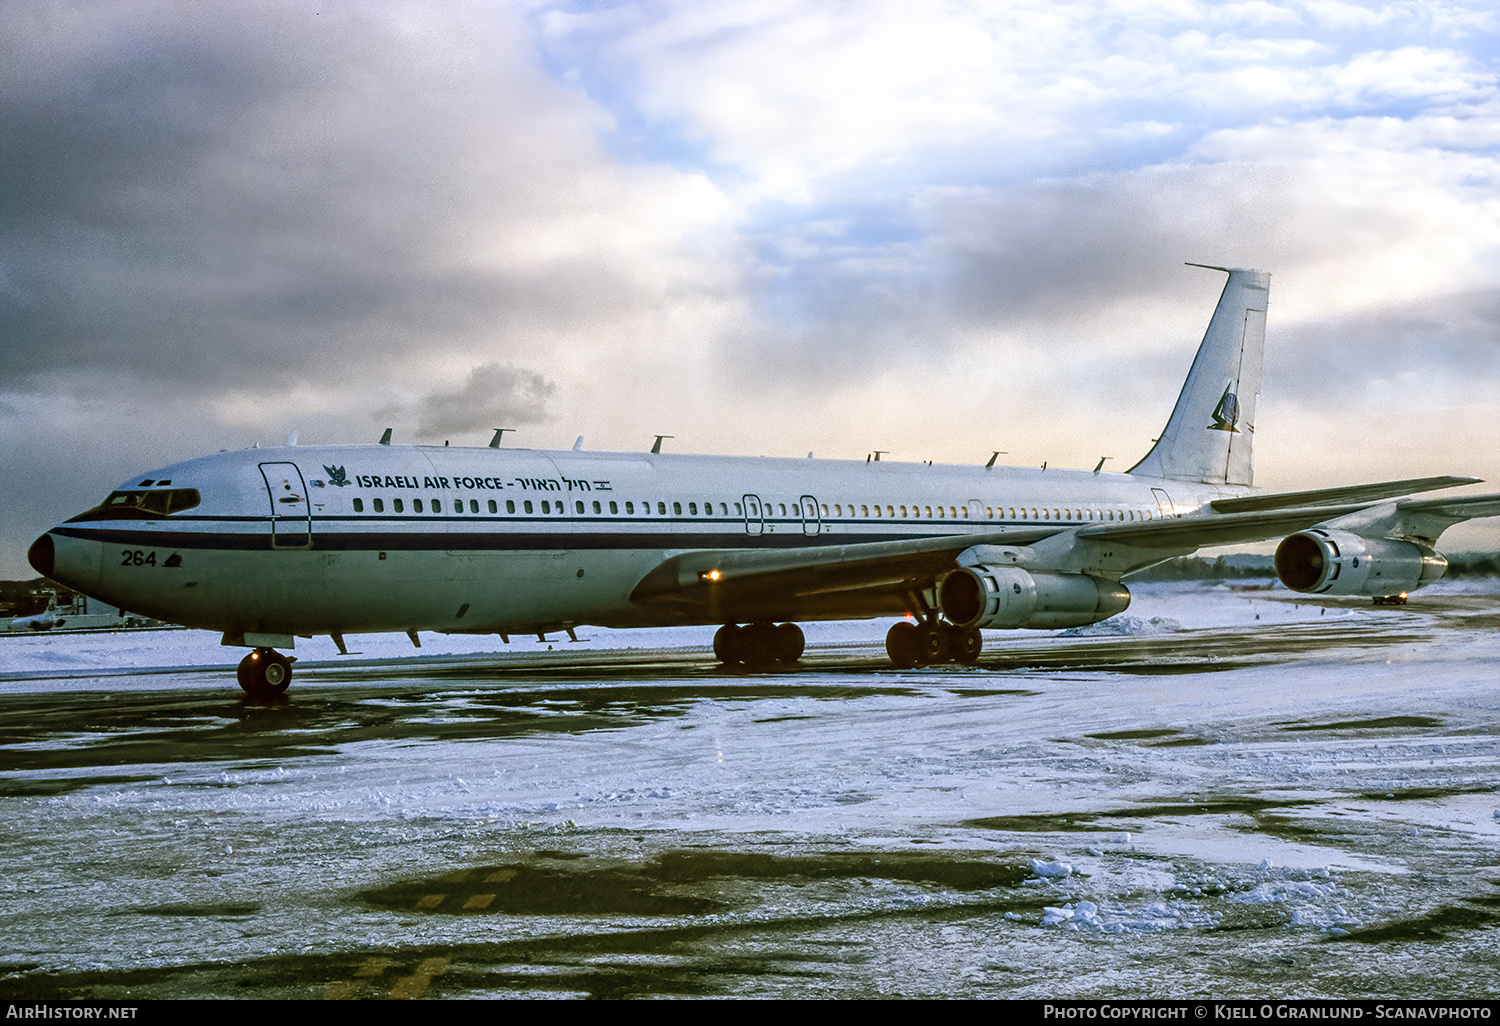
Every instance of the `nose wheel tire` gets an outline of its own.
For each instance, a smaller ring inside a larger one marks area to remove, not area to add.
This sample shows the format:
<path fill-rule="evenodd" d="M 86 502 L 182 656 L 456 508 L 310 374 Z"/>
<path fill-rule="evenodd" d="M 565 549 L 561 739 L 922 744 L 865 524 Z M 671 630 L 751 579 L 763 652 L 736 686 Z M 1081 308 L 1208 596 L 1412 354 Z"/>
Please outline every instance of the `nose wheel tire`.
<path fill-rule="evenodd" d="M 290 660 L 273 649 L 257 648 L 243 659 L 237 669 L 237 678 L 242 689 L 253 697 L 272 697 L 284 693 L 289 685 L 292 673 Z"/>

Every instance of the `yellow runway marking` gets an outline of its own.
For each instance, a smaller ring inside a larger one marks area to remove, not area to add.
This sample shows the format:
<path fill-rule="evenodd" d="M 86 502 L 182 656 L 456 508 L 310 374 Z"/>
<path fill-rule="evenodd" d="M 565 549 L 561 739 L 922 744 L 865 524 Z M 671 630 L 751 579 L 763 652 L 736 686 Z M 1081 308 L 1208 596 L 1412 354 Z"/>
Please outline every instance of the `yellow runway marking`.
<path fill-rule="evenodd" d="M 392 960 L 384 957 L 371 957 L 366 959 L 352 975 L 356 977 L 372 977 L 381 975 L 391 964 Z"/>
<path fill-rule="evenodd" d="M 435 957 L 422 960 L 412 975 L 398 979 L 390 990 L 390 997 L 396 999 L 411 999 L 419 997 L 427 991 L 434 977 L 441 974 L 448 966 L 450 959 L 446 957 Z"/>
<path fill-rule="evenodd" d="M 472 894 L 464 903 L 462 907 L 465 909 L 483 909 L 489 906 L 493 901 L 496 896 L 494 893 Z"/>
<path fill-rule="evenodd" d="M 417 903 L 415 907 L 419 910 L 428 910 L 436 908 L 445 898 L 445 894 L 431 894 L 423 896 Z"/>

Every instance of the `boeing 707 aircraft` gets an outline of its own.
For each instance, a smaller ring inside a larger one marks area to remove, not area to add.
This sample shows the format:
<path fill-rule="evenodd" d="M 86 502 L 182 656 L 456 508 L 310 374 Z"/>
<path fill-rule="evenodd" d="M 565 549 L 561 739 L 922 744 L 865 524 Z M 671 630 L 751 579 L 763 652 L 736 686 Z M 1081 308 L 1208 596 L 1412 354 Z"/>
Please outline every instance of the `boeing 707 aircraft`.
<path fill-rule="evenodd" d="M 848 461 L 500 449 L 425 446 L 371 445 L 248 449 L 180 462 L 127 480 L 100 504 L 41 535 L 27 555 L 38 573 L 126 611 L 223 634 L 224 645 L 250 647 L 237 676 L 251 695 L 277 694 L 289 685 L 294 638 L 329 634 L 343 652 L 345 634 L 366 632 L 530 634 L 597 626 L 720 625 L 713 648 L 722 663 L 759 668 L 796 663 L 804 647 L 798 620 L 902 617 L 887 633 L 887 652 L 896 667 L 979 660 L 983 628 L 1063 628 L 1094 623 L 1125 610 L 1131 598 L 1121 575 L 1209 546 L 1280 537 L 1275 569 L 1287 588 L 1315 594 L 1385 596 L 1414 590 L 1441 578 L 1447 563 L 1434 547 L 1444 529 L 1469 518 L 1500 515 L 1500 494 L 1423 501 L 1402 496 L 1476 482 L 1472 477 L 1438 477 L 1280 494 L 1258 494 L 1252 486 L 1252 454 L 1270 275 L 1251 269 L 1214 268 L 1229 277 L 1166 428 L 1152 448 L 1129 472 L 1021 468 Z"/>

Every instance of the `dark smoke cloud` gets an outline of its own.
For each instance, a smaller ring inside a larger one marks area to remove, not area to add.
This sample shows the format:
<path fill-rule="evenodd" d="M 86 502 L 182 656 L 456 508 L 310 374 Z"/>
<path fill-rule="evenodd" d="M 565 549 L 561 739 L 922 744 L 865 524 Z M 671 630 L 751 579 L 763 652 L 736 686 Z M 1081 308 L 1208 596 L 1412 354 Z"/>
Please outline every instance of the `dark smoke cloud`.
<path fill-rule="evenodd" d="M 535 372 L 521 368 L 492 363 L 472 369 L 463 387 L 453 391 L 430 394 L 420 402 L 418 436 L 429 439 L 480 429 L 538 423 L 548 419 L 547 403 L 555 391 L 556 385 Z"/>
<path fill-rule="evenodd" d="M 0 391 L 89 391 L 102 378 L 180 397 L 253 387 L 272 390 L 380 373 L 406 364 L 413 347 L 491 353 L 607 320 L 634 297 L 629 271 L 596 252 L 563 251 L 549 261 L 484 261 L 484 249 L 523 248 L 527 234 L 564 220 L 579 203 L 569 181 L 600 163 L 588 106 L 547 80 L 508 9 L 248 3 L 228 5 L 5 5 L 0 8 L 0 327 L 7 357 L 0 365 Z"/>

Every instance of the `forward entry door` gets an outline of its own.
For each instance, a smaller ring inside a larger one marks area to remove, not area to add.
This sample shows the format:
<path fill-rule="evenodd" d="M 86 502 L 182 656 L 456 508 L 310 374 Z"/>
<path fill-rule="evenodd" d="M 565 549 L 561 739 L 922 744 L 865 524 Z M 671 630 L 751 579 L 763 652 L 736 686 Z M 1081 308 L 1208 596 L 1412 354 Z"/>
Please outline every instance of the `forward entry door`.
<path fill-rule="evenodd" d="M 273 548 L 307 548 L 311 546 L 311 523 L 310 506 L 306 486 L 299 469 L 292 463 L 264 463 L 259 465 L 268 490 L 270 505 L 271 538 Z"/>

